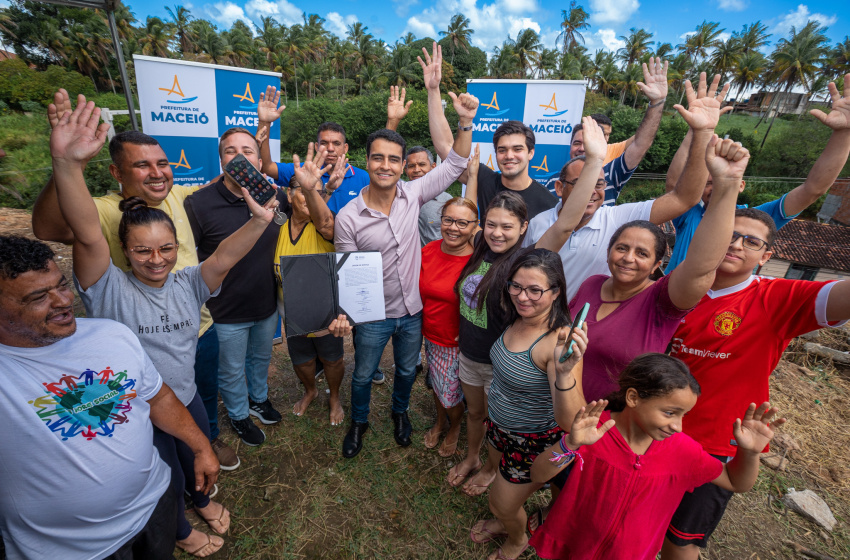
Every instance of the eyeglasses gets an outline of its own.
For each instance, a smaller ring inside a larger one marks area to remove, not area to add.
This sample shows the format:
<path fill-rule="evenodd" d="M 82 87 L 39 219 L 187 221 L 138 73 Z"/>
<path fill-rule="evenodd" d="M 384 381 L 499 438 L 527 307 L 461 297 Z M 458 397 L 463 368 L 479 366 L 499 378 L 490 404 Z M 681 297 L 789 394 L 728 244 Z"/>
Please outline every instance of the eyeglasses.
<path fill-rule="evenodd" d="M 172 260 L 176 258 L 179 244 L 167 244 L 158 248 L 153 248 L 141 246 L 130 248 L 127 250 L 135 256 L 137 261 L 144 262 L 150 260 L 153 256 L 153 255 L 158 253 L 161 258 L 167 261 Z"/>
<path fill-rule="evenodd" d="M 595 190 L 603 190 L 607 188 L 607 184 L 605 180 L 598 180 L 595 186 Z M 575 186 L 578 180 L 578 178 L 575 179 L 571 181 L 563 181 L 563 183 L 568 184 Z"/>
<path fill-rule="evenodd" d="M 742 239 L 742 246 L 746 249 L 754 251 L 758 251 L 767 246 L 767 242 L 757 237 L 742 234 L 736 231 L 733 231 L 731 244 L 735 243 L 738 239 Z"/>
<path fill-rule="evenodd" d="M 471 224 L 479 222 L 477 220 L 471 220 L 455 219 L 448 216 L 441 216 L 441 221 L 442 225 L 449 227 L 455 223 L 459 229 L 464 229 Z"/>
<path fill-rule="evenodd" d="M 547 289 L 543 289 L 536 287 L 523 287 L 516 283 L 508 280 L 507 285 L 508 293 L 513 296 L 518 296 L 524 291 L 529 300 L 534 301 L 540 300 L 545 292 L 556 289 L 553 286 Z"/>

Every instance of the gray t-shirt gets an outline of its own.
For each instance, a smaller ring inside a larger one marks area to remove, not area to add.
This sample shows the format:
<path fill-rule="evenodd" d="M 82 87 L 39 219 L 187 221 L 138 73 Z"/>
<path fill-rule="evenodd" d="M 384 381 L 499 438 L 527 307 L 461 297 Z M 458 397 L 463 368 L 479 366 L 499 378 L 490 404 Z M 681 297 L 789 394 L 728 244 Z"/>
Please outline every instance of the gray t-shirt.
<path fill-rule="evenodd" d="M 111 263 L 105 274 L 93 285 L 84 291 L 74 279 L 88 316 L 112 319 L 128 326 L 138 337 L 163 379 L 184 405 L 188 405 L 194 397 L 196 390 L 194 379 L 194 364 L 197 341 L 200 325 L 200 307 L 211 295 L 201 275 L 201 265 L 187 267 L 169 275 L 162 288 L 154 288 L 139 281 L 131 271 L 124 272 Z"/>
<path fill-rule="evenodd" d="M 438 239 L 442 239 L 440 225 L 441 213 L 443 205 L 449 200 L 453 198 L 451 194 L 443 192 L 432 200 L 427 202 L 421 207 L 419 217 L 419 230 L 422 248 L 428 243 Z"/>
<path fill-rule="evenodd" d="M 124 325 L 105 319 L 78 319 L 76 334 L 44 347 L 23 348 L 0 345 L 0 372 L 4 372 L 0 397 L 0 425 L 4 426 L 0 443 L 0 529 L 9 559 L 43 559 L 84 560 L 107 557 L 143 528 L 170 482 L 170 471 L 153 446 L 153 432 L 148 401 L 158 394 L 163 382 L 135 336 Z"/>

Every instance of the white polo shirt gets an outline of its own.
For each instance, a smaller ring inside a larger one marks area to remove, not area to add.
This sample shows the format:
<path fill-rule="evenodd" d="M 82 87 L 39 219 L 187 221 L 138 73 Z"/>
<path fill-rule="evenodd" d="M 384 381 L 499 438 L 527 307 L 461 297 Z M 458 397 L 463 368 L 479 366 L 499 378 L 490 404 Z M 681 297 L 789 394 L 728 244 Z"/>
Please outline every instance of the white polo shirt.
<path fill-rule="evenodd" d="M 654 200 L 624 204 L 617 206 L 600 206 L 586 225 L 572 233 L 567 242 L 559 252 L 564 268 L 567 285 L 567 300 L 571 302 L 583 281 L 591 276 L 599 274 L 610 274 L 607 263 L 607 249 L 610 238 L 621 225 L 636 220 L 649 220 Z M 560 200 L 555 208 L 539 214 L 530 221 L 523 243 L 524 248 L 536 243 L 556 221 L 563 204 Z"/>

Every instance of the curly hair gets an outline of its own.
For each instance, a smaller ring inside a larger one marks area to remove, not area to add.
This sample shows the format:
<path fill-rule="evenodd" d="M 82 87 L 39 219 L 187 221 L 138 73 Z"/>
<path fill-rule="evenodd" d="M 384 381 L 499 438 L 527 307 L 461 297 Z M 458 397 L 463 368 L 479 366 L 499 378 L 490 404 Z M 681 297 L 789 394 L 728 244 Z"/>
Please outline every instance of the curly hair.
<path fill-rule="evenodd" d="M 49 261 L 54 258 L 54 252 L 49 246 L 42 242 L 20 236 L 0 236 L 0 278 L 14 280 L 20 275 L 32 271 L 47 272 L 49 265 Z"/>

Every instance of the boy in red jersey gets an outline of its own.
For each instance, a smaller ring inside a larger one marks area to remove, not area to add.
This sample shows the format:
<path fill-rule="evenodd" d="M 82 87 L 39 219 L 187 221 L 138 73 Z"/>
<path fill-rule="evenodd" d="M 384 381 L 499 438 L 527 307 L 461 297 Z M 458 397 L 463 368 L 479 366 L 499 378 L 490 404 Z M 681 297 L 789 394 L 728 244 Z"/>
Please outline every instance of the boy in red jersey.
<path fill-rule="evenodd" d="M 821 282 L 755 277 L 751 271 L 769 261 L 776 228 L 769 215 L 759 210 L 746 208 L 736 210 L 735 229 L 729 249 L 717 270 L 713 287 L 692 312 L 684 318 L 672 341 L 671 355 L 684 360 L 703 390 L 696 405 L 683 420 L 683 431 L 702 445 L 706 451 L 725 461 L 735 454 L 736 444 L 732 436 L 733 422 L 750 402 L 768 401 L 769 377 L 793 337 L 824 327 L 840 325 L 850 317 L 850 281 Z M 685 495 L 669 526 L 661 556 L 662 560 L 695 560 L 722 517 L 732 493 L 709 484 Z"/>

